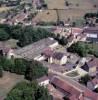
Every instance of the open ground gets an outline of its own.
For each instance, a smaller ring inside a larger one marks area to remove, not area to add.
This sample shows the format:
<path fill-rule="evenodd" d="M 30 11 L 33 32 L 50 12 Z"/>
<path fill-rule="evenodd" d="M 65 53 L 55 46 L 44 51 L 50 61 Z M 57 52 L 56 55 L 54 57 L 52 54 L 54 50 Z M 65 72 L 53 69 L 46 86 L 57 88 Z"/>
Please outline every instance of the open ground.
<path fill-rule="evenodd" d="M 13 87 L 14 85 L 15 87 L 16 83 L 23 81 L 24 81 L 24 77 L 20 75 L 12 74 L 14 73 L 4 72 L 3 77 L 4 78 L 0 78 L 0 100 L 3 100 L 6 96 L 8 92 L 9 94 L 9 92 Z"/>
<path fill-rule="evenodd" d="M 83 17 L 85 14 L 86 13 L 91 12 L 95 12 L 98 10 L 94 9 L 92 10 L 88 9 L 90 10 L 76 9 L 68 9 L 64 10 L 57 10 L 58 12 L 60 22 L 61 21 L 66 21 L 70 18 L 72 20 L 83 18 Z M 41 10 L 33 20 L 35 21 L 39 21 L 52 22 L 56 22 L 58 17 L 57 18 L 57 14 L 56 10 L 42 10 L 42 12 Z"/>
<path fill-rule="evenodd" d="M 98 4 L 98 0 L 45 0 L 45 1 L 48 6 L 48 10 L 43 10 L 39 12 L 38 13 L 38 14 L 35 18 L 34 20 L 39 21 L 52 22 L 56 22 L 58 18 L 58 16 L 59 14 L 59 20 L 61 21 L 65 21 L 69 19 L 69 18 L 73 20 L 78 19 L 79 19 L 83 18 L 84 14 L 90 12 L 88 13 L 95 12 L 96 12 L 98 7 L 97 4 Z M 66 1 L 68 1 L 69 5 L 70 6 L 66 6 Z M 96 4 L 96 8 L 95 6 Z M 56 9 L 58 10 L 55 10 Z M 58 11 L 58 14 L 57 13 Z"/>
<path fill-rule="evenodd" d="M 48 7 L 48 9 L 64 9 L 71 8 L 84 9 L 94 9 L 95 8 L 94 5 L 96 5 L 97 7 L 98 0 L 46 0 L 44 1 L 47 3 Z M 69 6 L 66 6 L 66 1 L 68 2 Z"/>

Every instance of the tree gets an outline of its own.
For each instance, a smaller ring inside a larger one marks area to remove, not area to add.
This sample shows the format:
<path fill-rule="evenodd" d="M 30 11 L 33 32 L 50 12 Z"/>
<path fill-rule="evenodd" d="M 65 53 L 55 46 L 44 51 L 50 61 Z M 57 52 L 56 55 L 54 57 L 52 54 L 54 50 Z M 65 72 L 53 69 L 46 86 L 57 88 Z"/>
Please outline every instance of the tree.
<path fill-rule="evenodd" d="M 62 38 L 60 40 L 60 44 L 65 45 L 69 42 L 67 40 L 63 35 Z"/>
<path fill-rule="evenodd" d="M 85 85 L 87 85 L 87 82 L 91 80 L 91 77 L 88 75 L 84 75 L 86 76 L 81 77 L 79 81 L 81 83 Z"/>
<path fill-rule="evenodd" d="M 22 82 L 17 84 L 8 94 L 5 100 L 51 100 L 51 98 L 49 94 L 47 89 L 42 86 L 40 86 L 37 84 L 38 83 L 34 81 L 30 83 L 28 82 Z"/>
<path fill-rule="evenodd" d="M 95 88 L 94 92 L 98 93 L 98 88 Z"/>
<path fill-rule="evenodd" d="M 3 41 L 9 39 L 9 34 L 5 31 L 6 30 L 0 29 L 0 41 Z"/>
<path fill-rule="evenodd" d="M 42 77 L 43 75 L 47 75 L 48 71 L 48 69 L 44 67 L 43 66 L 42 64 L 36 61 L 34 61 L 29 65 L 31 66 L 28 66 L 26 71 L 25 74 L 25 78 L 31 81 L 38 78 Z"/>
<path fill-rule="evenodd" d="M 66 6 L 69 6 L 69 2 L 67 1 L 65 2 Z"/>
<path fill-rule="evenodd" d="M 17 57 L 14 61 L 15 65 L 14 69 L 15 67 L 15 73 L 24 75 L 26 70 L 27 65 L 27 61 L 24 59 L 17 59 Z"/>
<path fill-rule="evenodd" d="M 0 67 L 0 77 L 4 76 L 3 75 L 3 70 L 1 66 Z"/>
<path fill-rule="evenodd" d="M 87 55 L 90 49 L 89 50 L 89 46 L 80 42 L 73 44 L 67 49 L 69 52 L 78 53 L 79 55 L 83 57 Z"/>

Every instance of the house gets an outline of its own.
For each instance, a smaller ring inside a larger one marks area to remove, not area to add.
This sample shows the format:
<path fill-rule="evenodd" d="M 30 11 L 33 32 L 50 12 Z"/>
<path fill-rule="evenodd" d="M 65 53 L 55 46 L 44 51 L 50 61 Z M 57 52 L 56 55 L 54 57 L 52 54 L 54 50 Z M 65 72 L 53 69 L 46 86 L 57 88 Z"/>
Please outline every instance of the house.
<path fill-rule="evenodd" d="M 88 62 L 86 62 L 84 66 L 80 67 L 89 73 L 92 74 L 97 72 L 98 70 L 98 58 L 94 58 L 92 59 Z"/>
<path fill-rule="evenodd" d="M 68 97 L 70 100 L 78 100 L 80 95 L 82 92 L 83 91 L 77 91 L 79 90 L 74 88 L 69 84 L 67 84 L 69 83 L 65 81 L 61 78 L 56 76 L 55 77 L 54 76 L 50 82 L 51 82 L 51 85 L 52 83 L 55 88 L 56 86 L 56 90 L 57 89 L 63 93 L 64 93 L 65 97 Z M 73 99 L 71 99 L 69 98 L 73 97 Z"/>
<path fill-rule="evenodd" d="M 47 86 L 49 84 L 49 80 L 47 76 L 44 76 L 38 79 L 37 80 L 38 84 L 42 86 Z"/>
<path fill-rule="evenodd" d="M 83 32 L 83 34 L 86 34 L 86 41 L 91 42 L 98 42 L 98 27 L 88 27 L 90 28 L 85 28 Z"/>
<path fill-rule="evenodd" d="M 96 77 L 90 81 L 87 82 L 87 87 L 91 90 L 96 90 L 94 89 L 98 88 L 98 77 Z"/>
<path fill-rule="evenodd" d="M 86 87 L 73 80 L 66 77 L 65 78 L 57 76 L 55 76 L 51 79 L 50 83 L 57 89 L 65 95 L 65 97 L 69 98 L 69 100 L 98 100 L 98 94 L 90 90 Z"/>
<path fill-rule="evenodd" d="M 52 58 L 53 61 L 52 62 L 56 64 L 62 65 L 66 63 L 67 61 L 67 56 L 63 53 L 59 52 L 55 52 L 52 57 L 53 59 Z"/>
<path fill-rule="evenodd" d="M 23 23 L 24 19 L 28 18 L 29 13 L 26 13 L 22 12 L 18 14 L 14 17 L 13 16 L 13 20 L 12 18 L 11 20 L 14 25 L 17 25 L 19 23 Z"/>
<path fill-rule="evenodd" d="M 32 60 L 33 59 L 38 60 L 34 58 L 38 57 L 40 54 L 41 54 L 44 49 L 45 51 L 45 48 L 49 47 L 53 49 L 54 48 L 57 46 L 58 46 L 58 42 L 52 38 L 45 38 L 41 40 L 31 44 L 19 49 L 14 50 L 14 54 L 13 52 L 14 57 L 19 57 L 24 58 L 28 60 Z"/>
<path fill-rule="evenodd" d="M 82 33 L 83 31 L 83 29 L 81 28 L 79 28 L 75 27 L 77 28 L 72 28 L 72 33 L 75 37 L 76 36 Z"/>
<path fill-rule="evenodd" d="M 7 58 L 10 54 L 12 50 L 10 46 L 3 42 L 0 42 L 0 55 L 3 56 L 7 56 Z"/>
<path fill-rule="evenodd" d="M 50 83 L 47 87 L 50 95 L 52 95 L 52 100 L 65 100 L 63 99 L 64 95 L 64 94 L 55 88 L 54 88 Z"/>
<path fill-rule="evenodd" d="M 64 53 L 58 52 L 56 52 L 52 50 L 49 48 L 47 49 L 42 52 L 42 56 L 45 56 L 46 60 L 50 63 L 52 63 L 62 65 L 66 63 L 67 61 L 67 57 Z"/>
<path fill-rule="evenodd" d="M 78 55 L 74 54 L 70 54 L 68 57 L 68 62 L 72 64 L 77 64 L 79 62 L 80 58 Z"/>

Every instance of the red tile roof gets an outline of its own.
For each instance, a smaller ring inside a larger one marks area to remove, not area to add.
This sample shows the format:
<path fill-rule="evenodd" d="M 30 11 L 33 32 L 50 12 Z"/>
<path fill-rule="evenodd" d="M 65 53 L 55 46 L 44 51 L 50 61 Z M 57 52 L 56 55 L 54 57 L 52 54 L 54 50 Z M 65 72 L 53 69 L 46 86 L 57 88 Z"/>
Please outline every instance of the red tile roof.
<path fill-rule="evenodd" d="M 77 98 L 78 100 L 79 95 L 80 97 L 81 91 L 77 90 L 79 89 L 73 88 L 73 86 L 72 86 L 65 81 L 61 79 L 60 79 L 57 77 L 53 77 L 53 80 L 52 78 L 51 83 L 58 87 L 59 88 L 65 91 L 67 95 L 68 94 L 69 94 L 68 97 L 70 97 L 70 98 L 74 96 L 74 98 Z M 77 99 L 72 99 L 75 100 Z"/>
<path fill-rule="evenodd" d="M 80 87 L 77 86 L 77 84 L 73 84 L 73 80 L 71 83 L 67 80 L 63 80 L 62 78 L 56 76 L 52 78 L 51 83 L 55 85 L 57 87 L 61 89 L 67 93 L 69 93 L 68 97 L 69 97 L 70 100 L 79 100 L 77 99 L 82 100 L 87 100 L 84 98 L 89 98 L 91 100 L 98 100 L 98 93 L 96 93 L 88 89 L 87 87 L 83 86 L 80 84 Z M 81 88 L 82 86 L 83 88 L 84 89 Z"/>
<path fill-rule="evenodd" d="M 53 56 L 54 51 L 52 50 L 50 49 L 52 48 L 49 48 L 45 49 L 42 53 L 42 55 L 46 55 L 44 56 L 49 57 Z"/>
<path fill-rule="evenodd" d="M 93 59 L 87 63 L 88 67 L 94 67 L 92 66 L 97 67 L 98 67 L 98 58 L 95 58 Z"/>

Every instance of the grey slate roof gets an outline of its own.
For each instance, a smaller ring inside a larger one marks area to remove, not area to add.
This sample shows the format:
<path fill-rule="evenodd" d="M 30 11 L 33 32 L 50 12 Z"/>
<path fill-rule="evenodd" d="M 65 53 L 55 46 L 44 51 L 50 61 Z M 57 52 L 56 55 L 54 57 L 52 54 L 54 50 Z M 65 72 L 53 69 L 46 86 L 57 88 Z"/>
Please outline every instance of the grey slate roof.
<path fill-rule="evenodd" d="M 57 42 L 56 40 L 50 38 L 47 38 L 43 39 L 39 41 L 24 47 L 17 50 L 15 50 L 14 54 L 15 52 L 15 54 L 27 59 L 31 60 L 32 59 L 41 54 L 44 49 L 53 44 Z"/>

